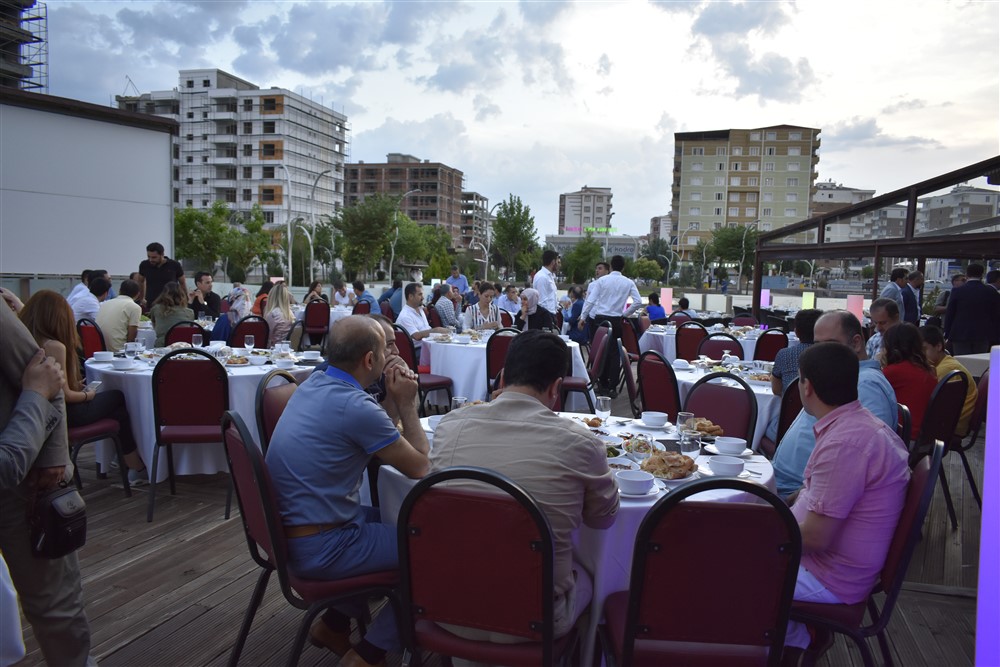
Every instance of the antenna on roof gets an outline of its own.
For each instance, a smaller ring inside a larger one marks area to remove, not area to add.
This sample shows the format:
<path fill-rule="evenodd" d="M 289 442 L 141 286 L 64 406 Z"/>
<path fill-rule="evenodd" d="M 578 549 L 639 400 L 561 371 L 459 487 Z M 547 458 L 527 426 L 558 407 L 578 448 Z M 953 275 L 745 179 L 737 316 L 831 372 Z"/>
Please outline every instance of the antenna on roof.
<path fill-rule="evenodd" d="M 126 95 L 130 86 L 135 92 L 136 97 L 141 95 L 141 94 L 137 87 L 128 75 L 126 73 L 125 77 L 126 81 L 126 85 L 123 91 L 122 96 Z"/>

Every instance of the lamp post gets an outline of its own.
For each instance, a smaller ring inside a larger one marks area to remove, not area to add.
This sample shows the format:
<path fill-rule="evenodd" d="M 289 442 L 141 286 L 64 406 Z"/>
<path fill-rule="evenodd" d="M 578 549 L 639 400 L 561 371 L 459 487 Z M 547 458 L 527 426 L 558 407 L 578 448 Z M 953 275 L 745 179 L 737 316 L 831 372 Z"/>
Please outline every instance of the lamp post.
<path fill-rule="evenodd" d="M 392 278 L 393 280 L 392 268 L 394 261 L 395 250 L 399 235 L 398 218 L 398 212 L 399 206 L 409 195 L 422 192 L 420 189 L 414 189 L 403 194 L 394 212 L 395 235 L 391 247 L 391 254 L 388 269 L 388 277 L 391 284 Z"/>
<path fill-rule="evenodd" d="M 637 261 L 639 257 L 639 246 L 640 238 L 627 234 L 622 233 L 622 236 L 632 239 L 634 244 L 634 254 L 633 261 Z"/>
<path fill-rule="evenodd" d="M 678 245 L 678 256 L 681 261 L 683 261 L 683 250 L 682 246 L 684 245 L 683 241 L 687 233 L 689 233 L 691 230 L 690 226 L 688 229 L 682 231 L 677 238 L 678 240 L 677 247 Z"/>
<path fill-rule="evenodd" d="M 310 281 L 313 281 L 312 262 L 314 255 L 314 245 L 313 236 L 305 222 L 304 218 L 297 216 L 293 221 L 293 225 L 297 225 L 300 230 L 304 233 L 309 243 L 310 251 Z"/>
<path fill-rule="evenodd" d="M 279 165 L 285 173 L 286 187 L 285 199 L 287 203 L 287 214 L 286 218 L 287 232 L 287 253 L 286 255 L 287 287 L 291 288 L 292 284 L 292 244 L 293 222 L 291 212 L 291 184 L 289 170 L 282 162 Z"/>
<path fill-rule="evenodd" d="M 666 283 L 669 287 L 672 273 L 672 261 L 671 257 L 660 254 L 657 254 L 657 257 L 664 259 L 668 263 L 668 267 L 666 277 Z M 671 248 L 667 248 L 669 252 L 680 261 L 681 257 Z"/>
<path fill-rule="evenodd" d="M 752 228 L 757 226 L 760 222 L 759 219 L 745 226 L 741 244 L 741 260 L 738 269 L 738 278 L 737 287 L 742 295 L 742 269 L 746 253 L 745 242 L 748 231 Z"/>
<path fill-rule="evenodd" d="M 315 203 L 314 196 L 319 179 L 324 175 L 332 172 L 332 169 L 327 169 L 317 174 L 313 182 L 310 193 L 310 225 L 312 233 L 315 234 Z M 310 284 L 314 279 L 314 261 L 315 259 L 312 237 L 310 234 Z"/>

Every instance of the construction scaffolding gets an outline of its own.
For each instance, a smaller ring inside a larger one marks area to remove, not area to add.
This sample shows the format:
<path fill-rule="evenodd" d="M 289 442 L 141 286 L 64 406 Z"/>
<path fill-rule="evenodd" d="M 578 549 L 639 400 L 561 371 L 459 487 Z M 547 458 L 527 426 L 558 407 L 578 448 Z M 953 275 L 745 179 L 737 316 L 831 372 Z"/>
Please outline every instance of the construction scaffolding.
<path fill-rule="evenodd" d="M 0 86 L 47 94 L 49 89 L 48 68 L 48 47 L 47 4 L 31 0 L 0 0 Z"/>

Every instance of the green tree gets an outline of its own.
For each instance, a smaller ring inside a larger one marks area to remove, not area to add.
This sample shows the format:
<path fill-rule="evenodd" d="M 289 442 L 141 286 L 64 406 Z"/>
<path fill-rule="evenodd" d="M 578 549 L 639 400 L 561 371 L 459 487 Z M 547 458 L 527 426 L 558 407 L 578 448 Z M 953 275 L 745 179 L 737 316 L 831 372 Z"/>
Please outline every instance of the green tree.
<path fill-rule="evenodd" d="M 403 261 L 415 261 L 419 260 L 426 261 L 430 254 L 428 243 L 429 234 L 424 233 L 423 228 L 403 213 L 398 213 L 399 237 L 396 245 L 394 273 L 401 275 L 398 266 Z M 385 254 L 390 252 L 389 244 L 386 245 Z M 426 227 L 437 229 L 432 224 Z"/>
<path fill-rule="evenodd" d="M 538 245 L 535 223 L 529 207 L 524 205 L 520 198 L 510 194 L 508 200 L 501 203 L 497 209 L 496 220 L 492 227 L 493 237 L 492 249 L 496 254 L 500 264 L 506 266 L 509 272 L 513 271 L 520 275 L 525 275 L 532 255 Z"/>
<path fill-rule="evenodd" d="M 264 230 L 264 217 L 261 208 L 255 204 L 249 214 L 242 219 L 242 224 L 229 226 L 226 231 L 221 251 L 225 261 L 226 273 L 231 280 L 237 282 L 245 282 L 251 269 L 256 263 L 263 268 L 267 255 L 271 252 L 272 246 L 271 234 Z"/>
<path fill-rule="evenodd" d="M 861 275 L 863 279 L 868 280 L 872 279 L 874 276 L 874 267 L 870 265 L 867 265 L 862 267 L 861 271 Z"/>
<path fill-rule="evenodd" d="M 336 230 L 328 216 L 317 220 L 313 235 L 315 247 L 315 260 L 321 265 L 324 279 L 330 279 L 331 269 L 335 259 L 341 256 L 339 245 L 336 238 Z"/>
<path fill-rule="evenodd" d="M 753 268 L 758 233 L 757 229 L 752 227 L 724 227 L 713 232 L 712 243 L 718 256 L 723 262 L 735 265 L 738 273 L 744 278 L 749 278 Z M 742 289 L 742 285 L 737 285 L 737 289 Z"/>
<path fill-rule="evenodd" d="M 394 221 L 398 206 L 399 198 L 376 193 L 366 197 L 355 205 L 342 209 L 331 221 L 333 225 L 343 236 L 343 255 L 346 266 L 367 276 L 381 258 L 383 251 L 390 239 L 390 233 L 394 232 Z"/>
<path fill-rule="evenodd" d="M 213 271 L 223 251 L 230 225 L 231 212 L 224 201 L 215 201 L 210 209 L 196 209 L 192 208 L 176 209 L 174 216 L 174 235 L 175 253 L 178 259 L 188 260 L 199 270 Z"/>
<path fill-rule="evenodd" d="M 636 278 L 640 278 L 650 280 L 658 280 L 662 277 L 663 269 L 658 262 L 648 258 L 642 257 L 633 262 L 632 271 L 629 275 Z"/>
<path fill-rule="evenodd" d="M 641 256 L 655 261 L 665 270 L 669 263 L 667 258 L 671 258 L 672 249 L 667 239 L 657 238 L 644 245 L 641 252 Z"/>
<path fill-rule="evenodd" d="M 695 247 L 689 256 L 693 264 L 698 269 L 693 278 L 695 287 L 701 287 L 703 283 L 703 277 L 706 273 L 706 269 L 710 264 L 718 259 L 718 254 L 712 242 L 704 239 L 699 239 Z"/>
<path fill-rule="evenodd" d="M 587 232 L 585 238 L 578 243 L 567 253 L 562 258 L 562 270 L 569 282 L 576 283 L 584 283 L 592 274 L 594 266 L 603 258 L 603 249 L 600 243 L 594 239 L 592 232 Z"/>

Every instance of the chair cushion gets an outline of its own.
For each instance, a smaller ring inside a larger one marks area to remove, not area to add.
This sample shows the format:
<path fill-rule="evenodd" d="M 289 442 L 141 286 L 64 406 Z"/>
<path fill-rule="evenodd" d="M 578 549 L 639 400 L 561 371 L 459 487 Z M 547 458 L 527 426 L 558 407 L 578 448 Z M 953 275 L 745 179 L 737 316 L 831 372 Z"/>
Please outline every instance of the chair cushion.
<path fill-rule="evenodd" d="M 639 640 L 634 643 L 633 660 L 631 664 L 635 666 L 685 665 L 685 667 L 714 667 L 718 665 L 735 666 L 763 666 L 768 664 L 768 647 L 725 644 Z M 606 621 L 614 652 L 620 665 L 624 642 L 624 635 L 629 593 L 622 591 L 611 595 L 605 600 L 604 609 Z"/>
<path fill-rule="evenodd" d="M 110 437 L 118 434 L 120 429 L 120 425 L 118 421 L 113 419 L 100 419 L 90 424 L 73 427 L 68 427 L 68 437 L 70 444 L 103 437 Z"/>
<path fill-rule="evenodd" d="M 213 443 L 222 442 L 223 438 L 220 425 L 196 425 L 190 426 L 174 425 L 160 428 L 159 439 L 161 443 Z"/>
<path fill-rule="evenodd" d="M 794 620 L 830 622 L 854 629 L 859 628 L 863 622 L 866 609 L 865 601 L 853 605 L 812 603 L 793 601 L 790 616 Z"/>
<path fill-rule="evenodd" d="M 446 376 L 436 375 L 428 373 L 419 373 L 419 384 L 422 389 L 441 388 L 451 387 L 453 383 L 452 379 Z"/>
<path fill-rule="evenodd" d="M 355 590 L 380 587 L 392 588 L 399 584 L 399 574 L 398 570 L 376 572 L 337 580 L 316 580 L 299 578 L 289 572 L 289 583 L 293 590 L 297 593 L 309 604 L 328 598 L 349 594 Z"/>
<path fill-rule="evenodd" d="M 417 368 L 418 373 L 421 374 L 430 374 L 431 367 L 428 365 L 419 365 Z"/>
<path fill-rule="evenodd" d="M 426 650 L 440 654 L 488 664 L 529 666 L 542 665 L 542 644 L 538 642 L 528 642 L 508 644 L 462 638 L 429 621 L 419 619 L 415 624 L 417 645 Z M 553 648 L 554 655 L 557 659 L 574 641 L 576 633 L 570 632 L 566 636 L 556 639 Z"/>

